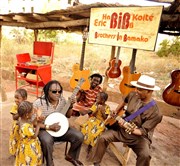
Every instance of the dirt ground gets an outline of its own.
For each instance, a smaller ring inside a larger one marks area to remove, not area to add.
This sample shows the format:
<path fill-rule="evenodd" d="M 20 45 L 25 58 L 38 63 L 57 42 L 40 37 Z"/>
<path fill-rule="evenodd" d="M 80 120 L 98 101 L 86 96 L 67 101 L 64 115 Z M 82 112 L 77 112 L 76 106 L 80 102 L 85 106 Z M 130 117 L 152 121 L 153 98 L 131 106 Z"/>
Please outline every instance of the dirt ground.
<path fill-rule="evenodd" d="M 154 134 L 152 147 L 151 152 L 152 150 L 152 155 L 151 166 L 180 166 L 180 141 L 179 137 L 180 133 L 180 110 L 163 102 L 164 101 L 158 101 L 158 105 L 164 116 L 162 121 L 157 127 Z M 5 166 L 13 166 L 14 159 L 10 155 L 8 151 L 9 132 L 11 128 L 12 118 L 9 112 L 11 107 L 13 103 L 14 87 L 15 83 L 13 84 L 7 80 L 4 84 L 4 88 L 6 89 L 7 95 L 7 100 L 1 103 L 0 118 L 0 136 L 1 134 L 0 141 L 0 165 Z M 54 145 L 54 154 L 53 152 L 54 158 L 55 166 L 63 165 L 70 166 L 73 165 L 64 159 L 64 155 L 65 143 Z M 108 148 L 106 153 L 100 166 L 117 166 L 121 165 L 120 163 L 110 149 Z M 90 163 L 85 160 L 86 152 L 86 145 L 83 145 L 80 155 L 80 159 L 84 164 L 86 166 L 92 166 L 92 163 Z M 135 165 L 135 155 L 132 151 L 127 166 L 131 166 Z M 73 117 L 69 119 L 71 125 L 78 128 L 78 125 Z M 108 102 L 112 109 L 116 107 L 117 103 Z M 116 143 L 116 145 L 121 151 L 122 147 L 122 143 Z M 29 95 L 28 100 L 31 101 L 35 100 L 34 96 Z M 72 94 L 66 91 L 64 95 L 66 98 Z"/>

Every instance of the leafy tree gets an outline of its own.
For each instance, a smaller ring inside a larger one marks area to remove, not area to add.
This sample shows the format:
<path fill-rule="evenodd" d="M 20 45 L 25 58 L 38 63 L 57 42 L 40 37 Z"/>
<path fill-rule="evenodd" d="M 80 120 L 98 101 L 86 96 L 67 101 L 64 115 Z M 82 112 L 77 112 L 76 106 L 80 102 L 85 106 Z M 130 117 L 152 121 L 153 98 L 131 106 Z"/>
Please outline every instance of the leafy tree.
<path fill-rule="evenodd" d="M 33 32 L 30 32 L 26 29 L 13 28 L 10 32 L 10 34 L 17 43 L 18 44 L 24 44 L 30 41 L 32 41 L 33 36 Z"/>
<path fill-rule="evenodd" d="M 160 48 L 157 52 L 157 55 L 160 57 L 167 57 L 168 56 L 170 52 L 169 53 L 170 44 L 169 40 L 166 39 L 164 40 L 160 43 Z"/>
<path fill-rule="evenodd" d="M 19 44 L 23 44 L 34 41 L 34 35 L 33 31 L 29 31 L 26 29 L 21 29 L 13 28 L 10 32 L 11 36 L 13 36 L 13 39 Z M 57 42 L 58 41 L 57 36 L 59 32 L 60 34 L 59 30 L 39 30 L 38 37 L 39 40 L 46 41 L 44 40 L 50 41 L 48 40 L 55 42 Z"/>
<path fill-rule="evenodd" d="M 172 42 L 171 41 L 166 39 L 161 42 L 160 44 L 160 48 L 157 52 L 157 55 L 160 57 L 168 57 L 170 55 L 175 56 L 179 56 L 180 54 L 180 38 L 179 36 L 174 38 Z"/>
<path fill-rule="evenodd" d="M 57 36 L 59 32 L 59 30 L 39 30 L 38 36 L 39 40 L 47 40 L 45 39 L 55 42 L 57 42 Z"/>
<path fill-rule="evenodd" d="M 170 53 L 175 56 L 179 56 L 180 54 L 180 36 L 176 37 L 173 41 L 173 42 L 170 47 L 169 50 L 170 48 Z"/>

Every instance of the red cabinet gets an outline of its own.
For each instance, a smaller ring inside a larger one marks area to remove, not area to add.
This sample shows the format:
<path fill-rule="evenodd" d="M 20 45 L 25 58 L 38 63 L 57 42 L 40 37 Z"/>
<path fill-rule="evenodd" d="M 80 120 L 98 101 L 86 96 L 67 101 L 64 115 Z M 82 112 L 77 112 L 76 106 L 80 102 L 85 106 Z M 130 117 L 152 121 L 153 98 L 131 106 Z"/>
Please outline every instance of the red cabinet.
<path fill-rule="evenodd" d="M 29 92 L 37 95 L 38 97 L 39 93 L 39 88 L 44 86 L 47 82 L 51 80 L 51 66 L 32 66 L 21 65 L 17 65 L 15 68 L 16 87 L 16 89 L 21 87 L 25 87 L 30 86 L 30 87 L 35 87 L 36 90 L 35 91 L 28 89 L 26 90 Z M 27 83 L 24 85 L 22 85 L 18 82 L 21 81 L 22 81 L 23 80 Z M 32 89 L 34 88 L 30 88 Z"/>
<path fill-rule="evenodd" d="M 34 47 L 33 51 L 34 55 L 32 56 L 36 57 L 36 60 L 34 60 L 30 57 L 29 53 L 25 53 L 19 54 L 16 55 L 17 59 L 17 64 L 15 67 L 15 73 L 16 89 L 20 88 L 26 88 L 29 94 L 30 93 L 36 94 L 38 97 L 40 93 L 42 88 L 45 84 L 51 80 L 52 76 L 52 69 L 51 65 L 53 61 L 54 51 L 54 44 L 51 42 L 34 42 Z M 21 83 L 24 82 L 23 84 Z"/>

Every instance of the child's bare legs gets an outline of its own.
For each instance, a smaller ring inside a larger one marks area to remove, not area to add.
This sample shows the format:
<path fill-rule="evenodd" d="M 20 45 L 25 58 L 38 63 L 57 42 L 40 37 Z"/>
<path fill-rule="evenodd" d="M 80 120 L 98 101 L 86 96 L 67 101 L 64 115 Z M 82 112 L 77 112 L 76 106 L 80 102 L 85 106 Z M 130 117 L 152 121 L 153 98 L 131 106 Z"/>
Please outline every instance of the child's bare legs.
<path fill-rule="evenodd" d="M 92 149 L 92 146 L 90 145 L 88 145 L 87 150 L 87 154 L 86 159 L 90 158 L 89 157 L 89 155 Z"/>

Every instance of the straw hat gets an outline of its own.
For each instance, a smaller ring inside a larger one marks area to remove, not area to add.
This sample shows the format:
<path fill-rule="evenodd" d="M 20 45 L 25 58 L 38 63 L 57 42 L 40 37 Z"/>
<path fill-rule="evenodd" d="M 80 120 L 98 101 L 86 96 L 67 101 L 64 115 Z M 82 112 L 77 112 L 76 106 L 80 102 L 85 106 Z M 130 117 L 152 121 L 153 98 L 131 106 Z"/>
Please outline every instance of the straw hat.
<path fill-rule="evenodd" d="M 141 75 L 139 79 L 137 80 L 139 81 L 132 81 L 130 82 L 133 86 L 144 89 L 153 90 L 160 90 L 160 87 L 156 86 L 155 83 L 155 79 L 149 76 L 145 75 Z"/>

